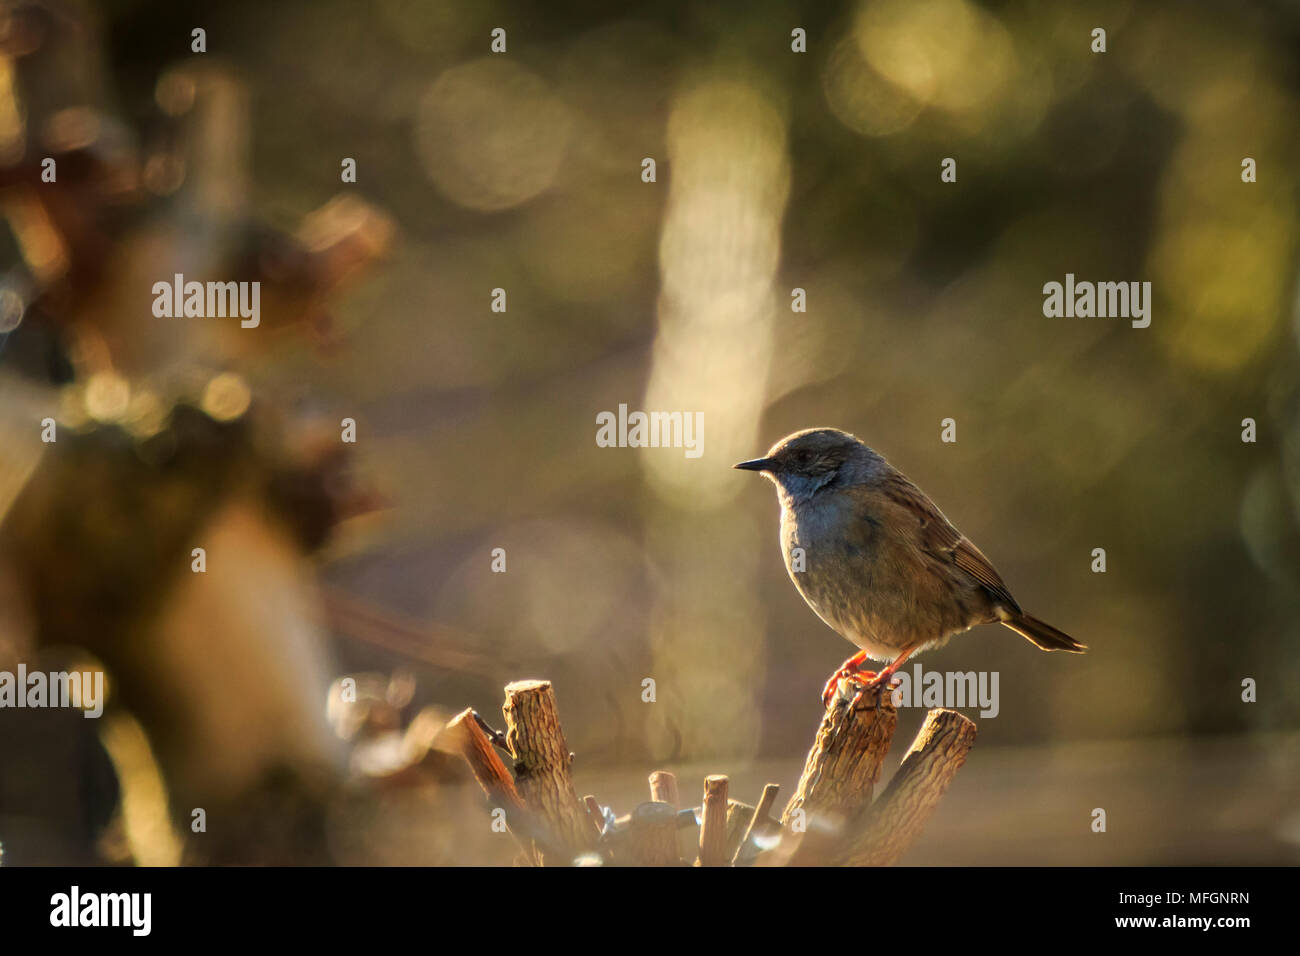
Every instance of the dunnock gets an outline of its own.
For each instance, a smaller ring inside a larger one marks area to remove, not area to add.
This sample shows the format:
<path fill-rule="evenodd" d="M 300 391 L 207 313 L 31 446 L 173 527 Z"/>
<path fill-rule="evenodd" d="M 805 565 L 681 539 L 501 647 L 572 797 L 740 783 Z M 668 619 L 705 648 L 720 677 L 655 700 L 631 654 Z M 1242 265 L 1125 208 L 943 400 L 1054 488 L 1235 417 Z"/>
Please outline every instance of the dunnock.
<path fill-rule="evenodd" d="M 987 558 L 953 526 L 917 486 L 856 437 L 833 428 L 798 431 L 779 441 L 765 457 L 739 463 L 735 468 L 760 472 L 775 482 L 781 507 L 781 537 L 788 572 L 799 592 L 825 623 L 861 649 L 827 681 L 822 700 L 828 705 L 842 677 L 872 688 L 884 686 L 910 654 L 945 643 L 951 637 L 981 623 L 1002 623 L 1044 650 L 1082 652 L 1087 648 L 1061 631 L 1023 612 Z M 878 674 L 860 669 L 867 657 L 891 662 Z"/>

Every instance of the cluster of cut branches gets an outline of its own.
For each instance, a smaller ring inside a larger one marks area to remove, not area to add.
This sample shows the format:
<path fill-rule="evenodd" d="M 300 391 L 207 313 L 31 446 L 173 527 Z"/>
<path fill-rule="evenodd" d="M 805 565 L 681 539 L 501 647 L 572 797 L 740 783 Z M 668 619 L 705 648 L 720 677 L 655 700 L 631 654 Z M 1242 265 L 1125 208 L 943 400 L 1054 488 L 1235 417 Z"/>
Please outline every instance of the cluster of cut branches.
<path fill-rule="evenodd" d="M 682 808 L 677 779 L 670 771 L 656 771 L 649 776 L 650 799 L 620 817 L 594 796 L 578 797 L 571 776 L 572 759 L 560 724 L 554 691 L 549 681 L 527 680 L 506 685 L 504 706 L 505 732 L 494 731 L 473 709 L 466 709 L 447 725 L 442 745 L 463 755 L 486 795 L 489 810 L 500 815 L 521 849 L 520 861 L 529 865 L 597 864 L 650 866 L 845 865 L 888 865 L 897 862 L 913 844 L 975 742 L 975 723 L 953 710 L 931 710 L 893 778 L 877 799 L 872 799 L 897 723 L 897 712 L 888 692 L 857 692 L 845 683 L 824 714 L 795 793 L 778 819 L 773 815 L 780 787 L 767 783 L 756 806 L 730 799 L 727 775 L 706 776 L 700 805 Z"/>

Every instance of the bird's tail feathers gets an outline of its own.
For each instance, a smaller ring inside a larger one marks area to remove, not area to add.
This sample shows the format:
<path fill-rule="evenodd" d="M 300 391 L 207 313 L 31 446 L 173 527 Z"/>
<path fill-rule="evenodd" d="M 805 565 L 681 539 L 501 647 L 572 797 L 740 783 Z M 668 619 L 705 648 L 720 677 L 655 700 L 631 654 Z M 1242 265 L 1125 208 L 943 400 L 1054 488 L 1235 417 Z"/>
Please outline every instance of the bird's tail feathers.
<path fill-rule="evenodd" d="M 1061 650 L 1081 654 L 1087 650 L 1087 646 L 1078 642 L 1062 631 L 1038 619 L 1026 614 L 1009 614 L 1002 620 L 1003 624 L 1021 635 L 1041 649 L 1047 651 Z"/>

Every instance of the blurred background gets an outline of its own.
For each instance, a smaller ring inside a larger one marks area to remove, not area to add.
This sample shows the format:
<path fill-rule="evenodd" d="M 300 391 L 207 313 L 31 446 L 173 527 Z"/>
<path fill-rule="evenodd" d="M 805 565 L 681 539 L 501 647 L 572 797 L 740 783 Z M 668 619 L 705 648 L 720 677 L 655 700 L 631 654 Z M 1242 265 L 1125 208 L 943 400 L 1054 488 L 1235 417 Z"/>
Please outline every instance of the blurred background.
<path fill-rule="evenodd" d="M 828 424 L 856 433 L 914 479 L 990 557 L 1024 607 L 1091 645 L 1088 656 L 1043 655 L 1007 630 L 984 627 L 918 659 L 925 669 L 999 672 L 1000 713 L 979 722 L 979 743 L 908 862 L 943 864 L 1257 864 L 1300 860 L 1300 304 L 1296 287 L 1300 8 L 1292 3 L 1093 2 L 1064 5 L 934 0 L 656 4 L 631 16 L 590 2 L 279 2 L 4 3 L 0 17 L 0 249 L 0 669 L 104 667 L 111 699 L 100 721 L 61 711 L 0 710 L 0 839 L 7 862 L 510 863 L 514 845 L 490 830 L 477 787 L 435 741 L 445 719 L 470 705 L 499 727 L 502 684 L 526 676 L 554 680 L 579 788 L 624 813 L 644 798 L 650 770 L 673 769 L 690 795 L 704 772 L 730 773 L 733 795 L 751 801 L 769 779 L 791 792 L 819 719 L 822 681 L 853 649 L 812 615 L 785 576 L 772 486 L 731 468 L 796 428 Z M 154 318 L 152 283 L 185 278 L 262 281 L 262 322 Z M 1150 281 L 1152 323 L 1043 316 L 1043 285 L 1069 273 L 1084 281 Z M 596 446 L 596 415 L 628 408 L 703 413 L 703 454 Z M 893 752 L 901 755 L 924 713 L 904 710 Z M 1095 807 L 1107 809 L 1108 833 L 1090 832 Z M 58 441 L 40 441 L 43 418 L 57 419 Z M 943 158 L 957 160 L 956 183 L 940 182 Z M 41 181 L 43 158 L 57 158 L 57 182 Z M 358 704 L 342 699 L 344 675 L 357 680 Z"/>

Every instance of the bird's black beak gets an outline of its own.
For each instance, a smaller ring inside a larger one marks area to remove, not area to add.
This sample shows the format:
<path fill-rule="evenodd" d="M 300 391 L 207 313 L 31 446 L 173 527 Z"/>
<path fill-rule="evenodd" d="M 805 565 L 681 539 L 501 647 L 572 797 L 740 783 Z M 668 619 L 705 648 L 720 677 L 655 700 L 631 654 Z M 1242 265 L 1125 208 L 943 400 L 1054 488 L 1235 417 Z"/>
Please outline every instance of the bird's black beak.
<path fill-rule="evenodd" d="M 759 472 L 773 470 L 774 462 L 772 458 L 760 458 L 741 462 L 734 465 L 732 468 Z"/>

